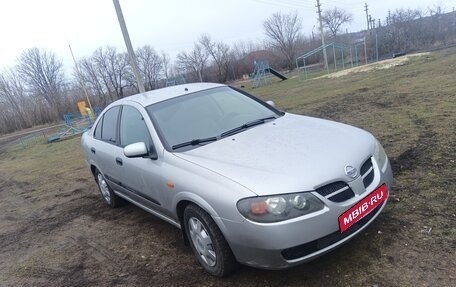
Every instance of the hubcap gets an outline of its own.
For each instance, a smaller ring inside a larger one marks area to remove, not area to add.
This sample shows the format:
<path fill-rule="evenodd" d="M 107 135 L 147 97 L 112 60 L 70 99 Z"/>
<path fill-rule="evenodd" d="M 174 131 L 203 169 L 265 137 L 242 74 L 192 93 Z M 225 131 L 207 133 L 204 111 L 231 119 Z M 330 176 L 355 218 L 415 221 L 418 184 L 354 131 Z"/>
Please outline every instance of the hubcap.
<path fill-rule="evenodd" d="M 103 176 L 99 173 L 98 172 L 97 179 L 99 187 L 104 199 L 106 200 L 106 202 L 110 203 L 111 199 L 110 195 L 109 188 Z"/>
<path fill-rule="evenodd" d="M 202 259 L 204 263 L 211 267 L 215 266 L 216 262 L 216 254 L 212 242 L 211 238 L 209 234 L 206 230 L 201 222 L 197 218 L 191 217 L 188 222 L 190 235 L 193 245 L 199 254 L 200 258 Z"/>

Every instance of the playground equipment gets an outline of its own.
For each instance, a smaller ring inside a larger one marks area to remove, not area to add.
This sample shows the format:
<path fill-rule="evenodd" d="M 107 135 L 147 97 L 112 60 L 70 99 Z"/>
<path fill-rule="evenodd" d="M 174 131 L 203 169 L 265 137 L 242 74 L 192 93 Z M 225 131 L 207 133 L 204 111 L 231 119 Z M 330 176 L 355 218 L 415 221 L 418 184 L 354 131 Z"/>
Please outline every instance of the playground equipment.
<path fill-rule="evenodd" d="M 338 66 L 345 70 L 346 60 L 346 56 L 349 55 L 348 63 L 353 67 L 352 47 L 342 44 L 330 43 L 324 46 L 321 46 L 301 56 L 296 59 L 296 67 L 301 78 L 302 71 L 304 71 L 305 77 L 308 80 L 308 74 L 309 70 L 320 64 L 309 65 L 311 58 L 319 54 L 325 49 L 330 51 L 332 48 L 332 55 L 328 52 L 328 63 L 332 60 L 334 72 L 338 70 Z M 329 63 L 328 68 L 327 73 L 329 73 Z M 339 61 L 339 66 L 337 65 Z"/>
<path fill-rule="evenodd" d="M 83 113 L 74 113 L 64 114 L 64 123 L 61 129 L 56 133 L 48 137 L 48 143 L 54 142 L 62 140 L 81 134 L 91 128 L 97 116 L 101 113 L 102 109 L 99 107 L 95 107 L 93 113 L 90 111 L 84 110 L 84 115 L 80 115 Z"/>
<path fill-rule="evenodd" d="M 364 54 L 364 58 L 365 64 L 368 64 L 367 49 L 366 38 L 364 37 L 359 39 L 358 39 L 353 42 L 354 49 L 355 53 L 355 65 L 358 66 L 360 61 L 360 59 L 358 59 L 358 47 L 361 46 L 361 54 Z M 378 62 L 378 59 L 377 60 Z"/>
<path fill-rule="evenodd" d="M 255 64 L 255 68 L 252 77 L 252 87 L 254 88 L 259 87 L 262 83 L 266 83 L 268 79 L 267 76 L 269 73 L 279 78 L 283 81 L 283 80 L 287 80 L 288 78 L 276 70 L 271 67 L 270 66 L 268 62 L 269 61 L 255 61 L 254 64 Z"/>
<path fill-rule="evenodd" d="M 328 67 L 326 72 L 330 74 L 330 65 L 333 72 L 334 72 L 341 68 L 344 69 L 348 64 L 352 67 L 364 64 L 368 64 L 369 61 L 379 61 L 378 36 L 376 33 L 375 38 L 369 40 L 369 38 L 363 37 L 356 39 L 349 45 L 337 43 L 331 43 L 324 46 L 321 46 L 301 56 L 296 59 L 296 66 L 300 79 L 303 71 L 307 80 L 309 71 L 313 71 L 318 70 L 318 67 L 322 65 L 320 54 L 324 49 L 329 50 L 328 55 Z M 367 45 L 369 41 L 372 45 Z"/>
<path fill-rule="evenodd" d="M 167 78 L 166 81 L 166 87 L 177 85 L 184 84 L 186 83 L 185 79 L 182 75 L 178 75 L 178 76 L 171 78 Z"/>

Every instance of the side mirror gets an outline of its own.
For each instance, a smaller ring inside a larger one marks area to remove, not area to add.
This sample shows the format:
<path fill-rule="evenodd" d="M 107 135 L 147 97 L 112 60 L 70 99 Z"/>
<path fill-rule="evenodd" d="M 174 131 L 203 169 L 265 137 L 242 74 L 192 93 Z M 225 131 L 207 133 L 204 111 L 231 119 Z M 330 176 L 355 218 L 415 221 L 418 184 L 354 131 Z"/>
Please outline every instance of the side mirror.
<path fill-rule="evenodd" d="M 275 108 L 276 106 L 274 102 L 270 100 L 269 100 L 265 102 L 267 103 L 267 104 Z"/>
<path fill-rule="evenodd" d="M 158 155 L 153 145 L 150 146 L 150 151 L 148 151 L 146 144 L 143 142 L 138 142 L 125 146 L 123 150 L 125 156 L 129 158 L 143 157 L 148 158 L 154 160 L 158 159 Z"/>
<path fill-rule="evenodd" d="M 140 157 L 144 157 L 149 155 L 146 145 L 144 142 L 138 142 L 136 143 L 135 143 L 125 146 L 123 150 L 125 156 L 131 158 Z"/>

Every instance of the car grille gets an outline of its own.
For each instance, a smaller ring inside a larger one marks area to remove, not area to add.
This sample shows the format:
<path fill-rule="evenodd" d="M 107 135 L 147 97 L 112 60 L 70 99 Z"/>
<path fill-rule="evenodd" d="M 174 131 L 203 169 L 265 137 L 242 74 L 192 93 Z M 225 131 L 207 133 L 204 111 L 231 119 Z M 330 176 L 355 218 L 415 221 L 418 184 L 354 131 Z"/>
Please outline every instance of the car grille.
<path fill-rule="evenodd" d="M 360 172 L 363 179 L 363 183 L 365 188 L 366 188 L 373 182 L 374 176 L 374 171 L 372 161 L 370 157 L 361 167 L 361 168 Z"/>
<path fill-rule="evenodd" d="M 316 189 L 317 194 L 318 193 L 327 199 L 336 202 L 343 202 L 354 197 L 354 191 L 349 187 L 347 183 L 339 181 L 321 187 Z M 366 188 L 373 182 L 374 176 L 374 170 L 371 158 L 367 159 L 361 167 L 360 172 L 361 176 L 363 180 L 364 187 Z"/>
<path fill-rule="evenodd" d="M 316 192 L 325 197 L 325 198 L 334 202 L 342 202 L 354 197 L 354 193 L 350 187 L 344 182 L 340 181 L 339 181 L 321 187 L 316 189 Z"/>
<path fill-rule="evenodd" d="M 361 228 L 376 215 L 383 204 L 381 204 L 366 216 L 352 226 L 346 231 L 342 233 L 337 231 L 328 235 L 313 241 L 300 245 L 282 250 L 282 257 L 286 260 L 292 260 L 300 258 L 316 252 L 325 248 L 335 243 L 344 239 L 357 231 Z"/>

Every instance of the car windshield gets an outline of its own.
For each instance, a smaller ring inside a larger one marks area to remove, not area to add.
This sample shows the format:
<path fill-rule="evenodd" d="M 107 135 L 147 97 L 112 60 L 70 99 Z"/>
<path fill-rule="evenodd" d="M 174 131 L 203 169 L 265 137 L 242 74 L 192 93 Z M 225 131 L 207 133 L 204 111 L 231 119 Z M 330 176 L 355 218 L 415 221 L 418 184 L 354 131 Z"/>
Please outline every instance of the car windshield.
<path fill-rule="evenodd" d="M 174 150 L 188 146 L 197 146 L 203 144 L 207 144 L 229 135 L 236 133 L 281 116 L 281 113 L 277 111 L 268 105 L 263 103 L 232 88 L 224 86 L 174 98 L 148 106 L 147 109 L 149 114 L 152 118 L 162 139 L 169 148 Z"/>

